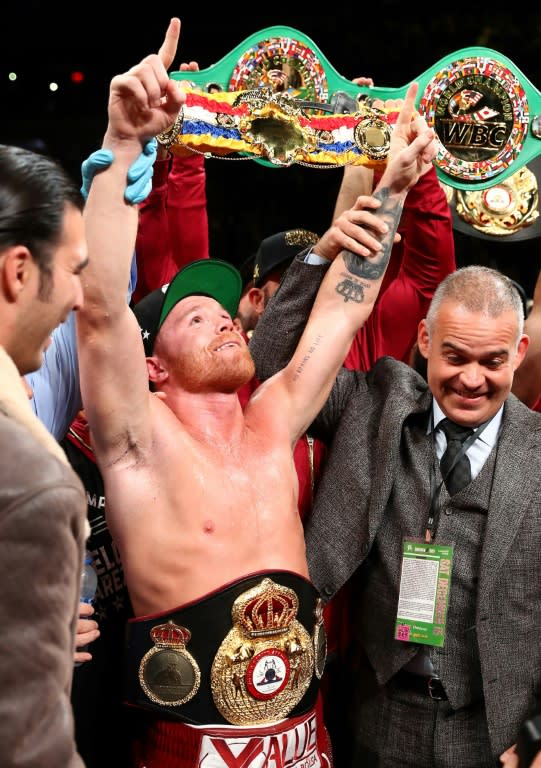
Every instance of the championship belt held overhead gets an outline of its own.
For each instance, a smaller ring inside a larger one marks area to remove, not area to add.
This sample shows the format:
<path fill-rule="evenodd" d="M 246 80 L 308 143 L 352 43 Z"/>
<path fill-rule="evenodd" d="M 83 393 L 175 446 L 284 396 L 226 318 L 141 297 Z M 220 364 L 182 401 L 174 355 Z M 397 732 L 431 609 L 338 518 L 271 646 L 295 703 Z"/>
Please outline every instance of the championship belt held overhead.
<path fill-rule="evenodd" d="M 310 38 L 289 26 L 273 26 L 251 35 L 215 64 L 198 72 L 171 72 L 171 79 L 190 82 L 187 100 L 174 125 L 157 139 L 173 153 L 199 152 L 208 157 L 255 160 L 271 167 L 286 167 L 295 163 L 317 168 L 329 168 L 349 164 L 363 164 L 376 168 L 385 165 L 392 128 L 398 113 L 372 108 L 372 101 L 404 98 L 408 86 L 387 88 L 358 86 L 338 73 Z M 485 189 L 508 178 L 541 153 L 541 93 L 507 57 L 487 47 L 469 47 L 450 53 L 414 80 L 419 83 L 418 110 L 434 130 L 441 146 L 435 161 L 439 180 L 459 190 Z"/>

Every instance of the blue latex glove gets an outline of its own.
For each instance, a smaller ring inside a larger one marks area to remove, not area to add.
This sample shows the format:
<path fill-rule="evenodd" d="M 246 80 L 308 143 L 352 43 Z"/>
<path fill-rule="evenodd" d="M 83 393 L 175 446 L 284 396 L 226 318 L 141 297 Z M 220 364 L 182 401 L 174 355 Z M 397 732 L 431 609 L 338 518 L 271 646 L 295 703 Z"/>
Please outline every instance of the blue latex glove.
<path fill-rule="evenodd" d="M 137 204 L 145 200 L 152 188 L 152 179 L 157 150 L 157 143 L 156 139 L 151 139 L 145 145 L 142 152 L 139 156 L 129 168 L 127 176 L 128 183 L 124 195 L 126 202 L 133 204 Z"/>
<path fill-rule="evenodd" d="M 108 167 L 113 163 L 113 153 L 109 150 L 101 149 L 94 152 L 82 163 L 81 170 L 82 180 L 81 193 L 85 200 L 87 200 L 91 184 L 95 174 Z"/>
<path fill-rule="evenodd" d="M 152 188 L 153 167 L 157 150 L 157 143 L 155 139 L 151 139 L 145 145 L 142 152 L 128 170 L 127 179 L 127 185 L 124 195 L 125 200 L 130 204 L 137 204 L 145 200 Z M 81 193 L 86 201 L 94 175 L 110 166 L 114 158 L 113 154 L 110 150 L 102 149 L 92 153 L 81 165 L 82 180 Z"/>

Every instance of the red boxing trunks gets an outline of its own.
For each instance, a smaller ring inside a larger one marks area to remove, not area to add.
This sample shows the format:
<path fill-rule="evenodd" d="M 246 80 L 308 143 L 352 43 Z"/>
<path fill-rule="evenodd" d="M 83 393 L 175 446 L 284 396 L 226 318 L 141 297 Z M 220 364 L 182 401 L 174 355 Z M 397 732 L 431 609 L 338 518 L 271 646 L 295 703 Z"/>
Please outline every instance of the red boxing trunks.
<path fill-rule="evenodd" d="M 229 726 L 193 726 L 165 720 L 155 720 L 149 723 L 136 744 L 134 766 L 138 768 L 262 768 L 267 765 L 276 768 L 330 768 L 332 764 L 330 741 L 322 719 L 319 703 L 316 709 L 296 718 L 288 718 L 272 725 L 243 727 Z"/>

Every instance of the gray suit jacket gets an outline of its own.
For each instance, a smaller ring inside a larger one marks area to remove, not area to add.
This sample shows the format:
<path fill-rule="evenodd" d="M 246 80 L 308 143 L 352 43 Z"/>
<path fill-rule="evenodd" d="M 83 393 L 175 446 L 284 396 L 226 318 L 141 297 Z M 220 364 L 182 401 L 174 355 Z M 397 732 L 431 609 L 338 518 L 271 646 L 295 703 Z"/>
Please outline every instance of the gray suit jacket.
<path fill-rule="evenodd" d="M 476 626 L 489 731 L 495 756 L 515 741 L 521 721 L 532 712 L 541 691 L 541 415 L 531 411 L 511 395 L 506 402 L 480 564 L 476 614 Z M 326 601 L 358 570 L 373 546 L 393 485 L 403 466 L 402 426 L 411 414 L 428 415 L 433 399 L 425 381 L 407 366 L 390 358 L 381 358 L 368 374 L 342 370 L 329 399 L 310 431 L 329 445 L 329 455 L 319 483 L 313 513 L 305 528 L 310 575 Z M 267 378 L 287 362 L 300 335 L 325 270 L 295 261 L 286 273 L 282 283 L 260 321 L 250 344 L 259 379 Z M 420 530 L 427 507 L 420 504 Z"/>

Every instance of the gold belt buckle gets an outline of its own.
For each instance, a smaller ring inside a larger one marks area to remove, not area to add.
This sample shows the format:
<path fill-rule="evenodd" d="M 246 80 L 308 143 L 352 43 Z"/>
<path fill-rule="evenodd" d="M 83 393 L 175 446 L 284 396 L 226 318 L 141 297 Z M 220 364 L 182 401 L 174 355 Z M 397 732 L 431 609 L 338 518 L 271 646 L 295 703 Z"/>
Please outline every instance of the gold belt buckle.
<path fill-rule="evenodd" d="M 216 707 L 227 721 L 235 725 L 260 724 L 269 723 L 286 717 L 301 700 L 309 686 L 314 674 L 314 653 L 313 640 L 305 628 L 296 618 L 299 605 L 296 592 L 265 577 L 259 584 L 243 593 L 236 599 L 232 607 L 232 627 L 217 651 L 211 670 L 211 690 Z"/>

